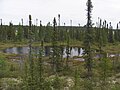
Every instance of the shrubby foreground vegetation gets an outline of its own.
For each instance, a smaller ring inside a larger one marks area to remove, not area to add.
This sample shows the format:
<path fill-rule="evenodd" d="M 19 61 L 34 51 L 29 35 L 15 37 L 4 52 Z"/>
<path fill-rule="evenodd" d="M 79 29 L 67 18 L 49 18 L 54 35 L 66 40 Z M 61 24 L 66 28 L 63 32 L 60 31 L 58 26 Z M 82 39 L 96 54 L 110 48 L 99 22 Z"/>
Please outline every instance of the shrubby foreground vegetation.
<path fill-rule="evenodd" d="M 76 26 L 60 26 L 60 24 L 57 25 L 56 17 L 53 21 L 53 26 L 49 23 L 45 26 L 43 26 L 41 20 L 39 26 L 32 24 L 32 19 L 30 14 L 29 17 L 29 26 L 24 26 L 22 18 L 22 24 L 17 25 L 13 25 L 11 22 L 9 26 L 1 24 L 0 29 L 0 39 L 1 43 L 0 48 L 2 50 L 8 47 L 21 46 L 29 46 L 29 55 L 20 55 L 12 54 L 0 53 L 0 90 L 120 90 L 120 59 L 119 55 L 120 41 L 120 31 L 117 23 L 117 29 L 112 29 L 111 22 L 109 25 L 106 20 L 102 22 L 101 18 L 96 27 L 92 27 L 91 13 L 93 8 L 91 0 L 87 0 L 87 23 L 84 27 Z M 74 46 L 81 47 L 85 50 L 83 56 L 78 56 L 71 58 L 70 55 L 70 48 Z M 44 56 L 44 46 L 48 46 L 47 45 L 52 47 L 52 50 L 49 56 Z M 33 46 L 39 46 L 39 54 L 33 54 Z M 67 57 L 63 59 L 63 47 L 66 47 L 66 51 Z M 78 60 L 74 60 L 74 58 L 83 58 L 85 59 L 84 63 Z M 114 56 L 110 56 L 109 53 L 114 54 Z M 59 20 L 61 15 L 58 15 Z M 97 54 L 99 57 L 95 58 Z"/>

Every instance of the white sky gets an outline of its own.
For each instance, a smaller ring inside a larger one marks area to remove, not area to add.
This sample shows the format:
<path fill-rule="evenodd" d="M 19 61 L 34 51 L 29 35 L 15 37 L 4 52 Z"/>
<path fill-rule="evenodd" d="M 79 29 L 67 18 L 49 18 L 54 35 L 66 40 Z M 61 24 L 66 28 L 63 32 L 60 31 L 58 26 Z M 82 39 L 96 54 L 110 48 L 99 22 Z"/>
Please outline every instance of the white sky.
<path fill-rule="evenodd" d="M 11 21 L 16 24 L 18 24 L 21 20 L 22 17 L 24 20 L 24 24 L 28 24 L 28 15 L 31 14 L 32 16 L 33 22 L 34 24 L 35 19 L 42 20 L 42 22 L 45 26 L 49 20 L 52 24 L 53 17 L 56 17 L 56 19 L 59 13 L 61 16 L 61 24 L 62 26 L 65 21 L 66 25 L 69 25 L 71 19 L 72 21 L 73 19 L 73 25 L 78 25 L 79 22 L 81 25 L 85 25 L 86 23 L 86 4 L 87 0 L 0 0 L 0 18 L 2 18 L 4 23 L 7 24 Z M 98 17 L 102 18 L 103 20 L 105 19 L 109 22 L 111 21 L 113 26 L 116 27 L 116 22 L 117 24 L 120 20 L 120 0 L 92 0 L 93 6 L 92 17 L 94 24 L 97 20 L 98 22 Z"/>

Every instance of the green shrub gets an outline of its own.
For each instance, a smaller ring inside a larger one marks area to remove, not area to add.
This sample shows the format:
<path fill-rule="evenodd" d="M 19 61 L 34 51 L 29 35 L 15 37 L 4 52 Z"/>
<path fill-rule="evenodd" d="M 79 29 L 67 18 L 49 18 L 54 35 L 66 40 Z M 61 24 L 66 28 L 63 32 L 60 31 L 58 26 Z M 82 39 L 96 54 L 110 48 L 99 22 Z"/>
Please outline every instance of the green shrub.
<path fill-rule="evenodd" d="M 6 71 L 6 65 L 5 58 L 2 56 L 0 56 L 0 78 L 4 77 L 6 72 L 5 69 Z"/>

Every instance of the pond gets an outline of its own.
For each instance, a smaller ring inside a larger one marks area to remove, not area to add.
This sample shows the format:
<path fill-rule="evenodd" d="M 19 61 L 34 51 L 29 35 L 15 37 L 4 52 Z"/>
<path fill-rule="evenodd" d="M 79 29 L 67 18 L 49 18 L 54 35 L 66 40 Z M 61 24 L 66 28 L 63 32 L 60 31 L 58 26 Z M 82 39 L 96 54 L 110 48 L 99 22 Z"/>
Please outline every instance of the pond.
<path fill-rule="evenodd" d="M 3 50 L 2 52 L 7 53 L 16 54 L 23 55 L 27 55 L 29 52 L 29 47 L 25 46 L 27 47 L 14 47 L 8 48 Z M 69 49 L 70 53 L 69 57 L 71 58 L 75 56 L 83 56 L 84 51 L 83 48 L 77 47 L 70 47 Z M 52 47 L 48 46 L 45 46 L 44 49 L 44 54 L 43 52 L 44 56 L 50 56 L 50 55 L 52 51 Z M 66 47 L 61 47 L 63 48 L 60 48 L 62 52 L 63 58 L 66 58 L 67 56 L 66 51 Z M 32 47 L 32 53 L 34 54 L 38 54 L 39 52 L 39 47 Z M 120 54 L 107 53 L 107 57 L 113 57 L 120 56 Z M 97 53 L 95 57 L 94 55 L 94 58 L 98 58 L 102 57 L 102 56 L 98 54 Z"/>
<path fill-rule="evenodd" d="M 6 53 L 17 54 L 23 55 L 21 54 L 25 55 L 23 54 L 28 54 L 29 52 L 29 47 L 12 47 L 10 48 L 4 49 L 2 52 Z M 70 57 L 78 56 L 82 56 L 84 51 L 82 48 L 76 47 L 70 47 L 69 49 L 70 53 Z M 49 56 L 52 51 L 52 47 L 48 46 L 45 46 L 44 49 L 44 56 Z M 34 54 L 38 54 L 39 52 L 39 47 L 32 47 L 32 51 Z M 63 54 L 63 58 L 67 57 L 66 51 L 66 47 L 63 47 L 62 46 L 61 51 L 63 51 L 62 56 Z"/>

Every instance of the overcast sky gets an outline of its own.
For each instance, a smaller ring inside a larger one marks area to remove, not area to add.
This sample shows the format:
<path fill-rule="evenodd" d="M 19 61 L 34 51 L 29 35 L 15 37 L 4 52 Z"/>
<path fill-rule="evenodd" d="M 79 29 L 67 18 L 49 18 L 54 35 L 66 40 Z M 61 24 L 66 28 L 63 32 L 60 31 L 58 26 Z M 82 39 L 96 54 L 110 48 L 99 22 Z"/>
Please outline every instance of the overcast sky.
<path fill-rule="evenodd" d="M 23 17 L 24 21 L 24 24 L 28 24 L 28 15 L 31 14 L 32 16 L 33 22 L 34 24 L 35 19 L 42 20 L 42 22 L 45 26 L 49 21 L 52 23 L 53 18 L 56 17 L 56 19 L 59 13 L 61 16 L 61 24 L 62 26 L 65 21 L 66 25 L 69 25 L 71 19 L 73 21 L 73 25 L 78 25 L 79 22 L 81 25 L 85 25 L 86 23 L 86 4 L 87 0 L 0 0 L 0 18 L 2 18 L 4 23 L 7 24 L 8 24 L 9 21 L 11 21 L 16 24 L 18 24 Z M 120 19 L 120 0 L 92 0 L 93 6 L 92 16 L 93 22 L 94 24 L 98 19 L 98 17 L 102 18 L 103 20 L 105 19 L 109 22 L 111 21 L 113 26 L 116 27 L 116 23 L 118 23 Z"/>

